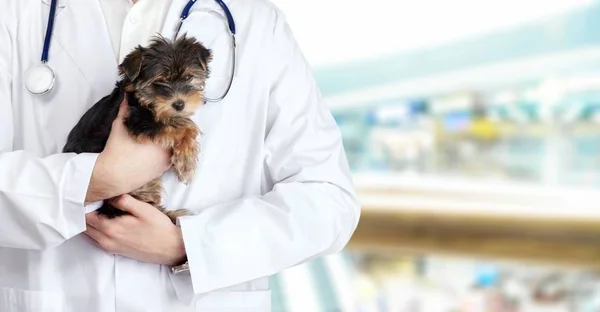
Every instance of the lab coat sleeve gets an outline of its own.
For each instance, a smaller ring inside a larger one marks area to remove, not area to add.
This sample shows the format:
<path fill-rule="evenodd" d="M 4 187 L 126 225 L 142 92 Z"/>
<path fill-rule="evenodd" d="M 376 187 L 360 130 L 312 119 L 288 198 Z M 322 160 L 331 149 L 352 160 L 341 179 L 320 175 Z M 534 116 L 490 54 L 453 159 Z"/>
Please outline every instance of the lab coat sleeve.
<path fill-rule="evenodd" d="M 84 203 L 88 184 L 95 162 L 96 154 L 57 154 L 41 158 L 22 150 L 14 150 L 13 142 L 15 134 L 15 129 L 12 98 L 13 80 L 11 73 L 13 48 L 11 44 L 12 40 L 8 29 L 0 22 L 0 195 L 0 247 L 28 249 L 42 249 L 55 246 L 85 230 Z"/>
<path fill-rule="evenodd" d="M 196 216 L 183 217 L 179 220 L 187 253 L 193 290 L 196 295 L 266 277 L 320 256 L 340 251 L 344 248 L 357 226 L 360 213 L 360 208 L 355 192 L 342 143 L 341 134 L 331 114 L 322 102 L 318 88 L 311 72 L 285 20 L 279 14 L 264 50 L 269 52 L 270 79 L 271 83 L 268 114 L 265 134 L 264 173 L 274 186 L 262 196 L 248 197 L 206 209 Z"/>

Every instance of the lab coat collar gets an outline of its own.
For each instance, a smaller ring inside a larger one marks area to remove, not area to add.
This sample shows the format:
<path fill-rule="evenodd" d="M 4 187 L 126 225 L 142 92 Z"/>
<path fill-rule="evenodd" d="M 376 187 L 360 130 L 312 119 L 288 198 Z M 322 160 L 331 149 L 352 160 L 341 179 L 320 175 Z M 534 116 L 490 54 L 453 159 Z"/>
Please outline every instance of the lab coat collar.
<path fill-rule="evenodd" d="M 93 89 L 99 94 L 107 92 L 104 87 L 106 81 L 115 80 L 117 76 L 116 71 L 117 63 L 113 56 L 112 49 L 104 53 L 98 53 L 102 48 L 111 48 L 110 39 L 100 4 L 98 1 L 79 1 L 59 0 L 58 7 L 55 18 L 55 29 L 53 33 L 49 61 L 51 67 L 53 64 L 53 56 L 61 49 L 68 54 L 74 64 L 91 84 Z M 86 36 L 94 36 L 97 38 L 91 46 L 83 46 L 78 43 L 77 37 Z M 107 64 L 113 64 L 115 70 L 114 74 L 102 67 Z M 50 5 L 52 0 L 40 0 L 45 4 Z M 95 34 L 85 33 L 90 30 L 97 30 Z M 97 6 L 92 10 L 86 9 L 90 6 Z M 86 12 L 83 14 L 79 14 L 75 12 Z"/>
<path fill-rule="evenodd" d="M 161 33 L 164 37 L 169 39 L 173 38 L 176 28 L 179 22 L 182 11 L 189 1 L 190 0 L 172 0 L 171 4 L 164 22 Z M 215 0 L 200 0 L 194 5 L 193 9 L 201 8 L 205 10 L 214 10 L 220 12 L 222 11 L 221 7 L 217 4 Z M 225 4 L 229 5 L 230 0 L 222 0 Z M 231 12 L 234 14 L 234 20 L 235 18 L 235 13 Z"/>
<path fill-rule="evenodd" d="M 58 0 L 58 5 L 57 3 L 58 8 L 64 8 L 66 5 L 67 0 Z M 49 6 L 51 5 L 51 0 L 41 0 L 41 1 Z"/>

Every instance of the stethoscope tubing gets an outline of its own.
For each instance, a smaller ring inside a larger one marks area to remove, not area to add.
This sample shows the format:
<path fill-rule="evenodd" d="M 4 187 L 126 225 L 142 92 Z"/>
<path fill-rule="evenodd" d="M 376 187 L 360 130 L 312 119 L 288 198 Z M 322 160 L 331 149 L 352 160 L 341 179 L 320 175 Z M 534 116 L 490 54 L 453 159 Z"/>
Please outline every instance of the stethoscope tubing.
<path fill-rule="evenodd" d="M 49 17 L 48 23 L 45 36 L 42 56 L 41 59 L 42 63 L 47 63 L 47 62 L 49 58 L 49 52 L 51 41 L 52 34 L 53 34 L 55 19 L 57 4 L 58 0 L 51 0 L 51 4 L 50 8 Z"/>
<path fill-rule="evenodd" d="M 48 23 L 44 39 L 43 49 L 41 59 L 41 66 L 45 67 L 52 76 L 51 83 L 44 91 L 32 91 L 28 80 L 31 70 L 26 73 L 25 87 L 31 94 L 42 95 L 47 93 L 53 88 L 55 76 L 54 72 L 48 64 L 50 46 L 53 33 L 58 0 L 51 0 L 50 10 L 49 14 Z M 236 63 L 236 28 L 235 21 L 227 5 L 221 0 L 214 0 L 222 9 L 224 12 L 227 20 L 227 24 L 231 38 L 231 44 L 232 54 L 231 59 L 230 78 L 224 93 L 220 97 L 213 99 L 204 97 L 205 102 L 218 102 L 224 99 L 230 91 L 235 73 Z M 186 20 L 193 6 L 198 0 L 190 0 L 186 5 L 182 11 L 179 22 L 175 30 L 174 39 L 178 36 L 184 21 Z"/>
<path fill-rule="evenodd" d="M 236 63 L 236 40 L 235 36 L 236 32 L 236 27 L 235 22 L 231 13 L 227 5 L 221 0 L 214 0 L 224 11 L 227 22 L 227 24 L 231 38 L 231 57 L 230 78 L 227 86 L 224 93 L 219 97 L 214 99 L 210 98 L 204 97 L 204 101 L 213 103 L 215 102 L 219 102 L 225 98 L 229 92 L 232 85 L 235 73 Z M 184 22 L 188 17 L 193 6 L 197 0 L 190 0 L 186 5 L 182 11 L 179 21 L 174 34 L 173 39 L 177 38 L 180 31 Z"/>

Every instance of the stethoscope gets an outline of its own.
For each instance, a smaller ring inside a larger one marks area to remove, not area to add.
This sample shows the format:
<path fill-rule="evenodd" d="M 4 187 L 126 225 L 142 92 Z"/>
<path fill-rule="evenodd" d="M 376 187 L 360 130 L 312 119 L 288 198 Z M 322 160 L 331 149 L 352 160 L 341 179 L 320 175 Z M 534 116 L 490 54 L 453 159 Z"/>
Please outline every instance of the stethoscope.
<path fill-rule="evenodd" d="M 42 95 L 50 92 L 54 88 L 56 77 L 54 71 L 48 64 L 48 59 L 49 51 L 54 24 L 57 4 L 58 0 L 52 0 L 50 8 L 48 23 L 44 40 L 43 53 L 42 51 L 41 63 L 33 67 L 26 72 L 24 81 L 25 87 L 32 95 Z M 227 22 L 228 29 L 231 37 L 231 54 L 232 62 L 230 72 L 230 78 L 224 93 L 220 97 L 213 99 L 209 98 L 205 98 L 205 102 L 218 102 L 225 98 L 231 87 L 235 73 L 236 61 L 236 42 L 235 35 L 236 33 L 235 22 L 229 9 L 223 0 L 214 0 L 224 11 Z M 183 24 L 197 0 L 190 0 L 183 9 L 173 39 L 177 38 Z"/>

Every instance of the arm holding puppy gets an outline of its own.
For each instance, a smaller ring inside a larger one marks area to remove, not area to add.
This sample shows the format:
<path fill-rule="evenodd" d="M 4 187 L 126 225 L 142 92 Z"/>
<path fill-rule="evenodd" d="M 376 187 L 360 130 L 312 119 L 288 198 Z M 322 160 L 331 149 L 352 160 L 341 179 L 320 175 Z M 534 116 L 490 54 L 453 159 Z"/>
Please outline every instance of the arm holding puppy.
<path fill-rule="evenodd" d="M 85 204 L 110 198 L 130 191 L 138 185 L 143 184 L 162 174 L 168 167 L 168 153 L 150 145 L 140 145 L 128 138 L 121 127 L 116 127 L 111 135 L 109 146 L 101 153 L 55 153 L 47 155 L 40 155 L 22 147 L 17 135 L 23 125 L 16 124 L 15 109 L 21 104 L 14 101 L 13 91 L 15 82 L 13 75 L 13 50 L 12 45 L 15 37 L 10 34 L 8 28 L 0 21 L 0 41 L 4 45 L 0 52 L 0 216 L 0 247 L 35 250 L 40 250 L 54 247 L 85 231 Z"/>
<path fill-rule="evenodd" d="M 86 220 L 87 228 L 84 232 L 97 243 L 99 247 L 110 253 L 124 256 L 141 261 L 167 265 L 175 265 L 186 259 L 181 230 L 163 213 L 150 204 L 139 200 L 127 194 L 159 176 L 171 167 L 171 153 L 153 143 L 137 143 L 129 135 L 123 123 L 123 119 L 127 110 L 125 100 L 121 105 L 118 116 L 113 123 L 110 135 L 105 148 L 99 155 L 92 176 L 86 202 L 94 202 L 108 198 L 111 205 L 130 214 L 111 219 L 101 216 L 96 212 L 86 214 Z"/>
<path fill-rule="evenodd" d="M 127 110 L 126 99 L 120 105 L 118 116 L 112 124 L 111 132 L 105 148 L 98 156 L 92 175 L 86 198 L 86 204 L 112 198 L 135 190 L 152 180 L 162 175 L 171 165 L 171 153 L 158 145 L 151 142 L 137 143 L 128 133 L 123 123 Z"/>
<path fill-rule="evenodd" d="M 121 122 L 117 121 L 105 149 L 100 153 L 59 153 L 43 157 L 39 157 L 25 150 L 12 150 L 13 132 L 11 106 L 4 95 L 9 93 L 9 84 L 4 83 L 9 78 L 0 69 L 0 194 L 0 247 L 40 250 L 55 247 L 86 230 L 85 215 L 86 204 L 108 199 L 131 191 L 158 177 L 170 167 L 170 153 L 152 143 L 138 143 L 129 137 Z"/>
<path fill-rule="evenodd" d="M 151 143 L 138 143 L 129 137 L 122 123 L 123 108 L 119 117 L 114 123 L 106 148 L 101 153 L 58 153 L 42 157 L 33 154 L 25 150 L 15 150 L 13 146 L 14 130 L 11 96 L 11 75 L 4 70 L 6 62 L 0 54 L 0 216 L 0 247 L 40 250 L 55 247 L 86 230 L 85 205 L 117 196 L 131 191 L 159 176 L 170 167 L 170 153 Z M 0 40 L 4 37 L 0 28 Z"/>

